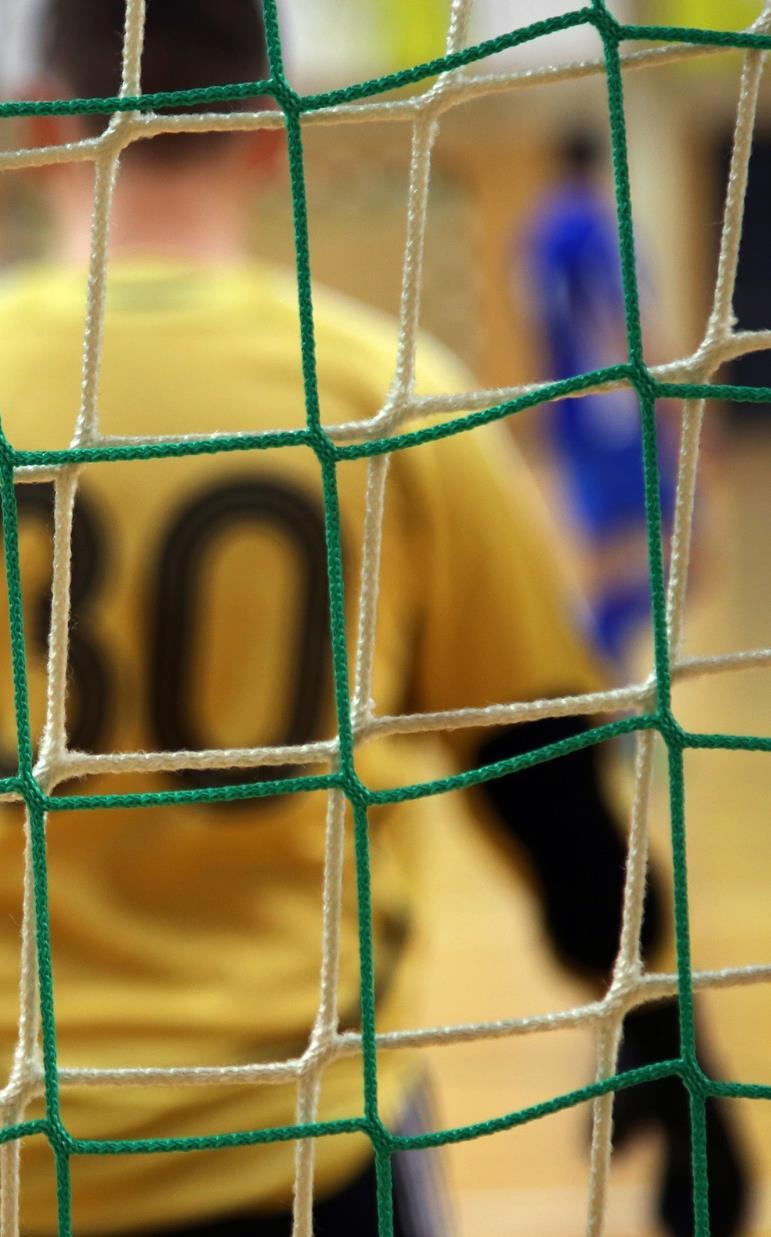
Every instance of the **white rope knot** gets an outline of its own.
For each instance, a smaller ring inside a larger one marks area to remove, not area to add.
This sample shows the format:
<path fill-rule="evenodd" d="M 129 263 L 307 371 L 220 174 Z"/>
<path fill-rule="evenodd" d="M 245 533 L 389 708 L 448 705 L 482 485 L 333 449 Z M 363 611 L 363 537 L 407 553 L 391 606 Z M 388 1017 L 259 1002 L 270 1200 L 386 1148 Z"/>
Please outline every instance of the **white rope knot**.
<path fill-rule="evenodd" d="M 635 964 L 618 966 L 615 974 L 605 1000 L 609 1011 L 623 1014 L 636 1003 L 640 990 L 641 970 L 639 963 Z"/>
<path fill-rule="evenodd" d="M 7 1084 L 0 1092 L 0 1104 L 5 1108 L 10 1107 L 22 1113 L 31 1100 L 37 1097 L 42 1091 L 44 1083 L 44 1072 L 42 1062 L 38 1057 L 21 1062 L 14 1062 Z"/>

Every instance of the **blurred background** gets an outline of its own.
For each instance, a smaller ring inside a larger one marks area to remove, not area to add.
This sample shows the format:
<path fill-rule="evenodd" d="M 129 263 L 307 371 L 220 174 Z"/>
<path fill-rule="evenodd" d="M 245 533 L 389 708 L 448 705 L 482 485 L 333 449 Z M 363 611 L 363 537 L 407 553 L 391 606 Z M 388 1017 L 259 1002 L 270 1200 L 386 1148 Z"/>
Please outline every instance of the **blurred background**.
<path fill-rule="evenodd" d="M 504 386 L 557 377 L 624 358 L 618 273 L 607 251 L 615 244 L 605 78 L 601 75 L 504 91 L 451 109 L 443 120 L 434 155 L 421 311 L 421 325 L 465 361 L 475 387 Z M 710 303 L 740 70 L 740 56 L 731 53 L 625 74 L 630 166 L 646 353 L 651 364 L 688 356 L 703 334 Z M 530 893 L 516 894 L 477 839 L 445 832 L 438 847 L 424 934 L 432 959 L 421 1024 L 509 1017 L 562 1008 L 585 999 L 587 993 L 556 968 L 541 939 Z M 771 586 L 767 551 L 771 496 L 771 440 L 767 405 L 709 404 L 697 517 L 698 554 L 685 631 L 685 654 L 698 655 L 771 645 Z M 690 752 L 686 762 L 694 962 L 699 969 L 768 961 L 771 935 L 766 888 L 771 851 L 769 762 L 758 754 Z M 314 277 L 394 315 L 398 309 L 410 140 L 407 123 L 307 127 L 305 139 Z M 589 1113 L 580 1108 L 511 1132 L 450 1149 L 448 1160 L 463 1235 L 501 1237 L 574 1234 L 583 1225 Z M 585 511 L 575 488 L 575 434 L 588 436 L 625 412 L 599 400 L 585 426 L 573 424 L 571 409 L 537 408 L 513 419 L 510 427 L 538 477 L 574 573 L 588 592 L 595 619 L 612 594 L 618 564 L 634 542 L 630 605 L 596 626 L 621 680 L 647 673 L 650 658 L 645 596 L 639 597 L 639 528 L 616 522 L 612 499 L 604 517 Z M 406 66 L 442 53 L 449 4 L 438 0 L 281 0 L 289 78 L 300 91 L 325 89 Z M 591 1033 L 570 1031 L 434 1051 L 441 1122 L 452 1125 L 482 1119 L 584 1084 L 593 1072 Z M 763 89 L 751 167 L 735 307 L 741 328 L 771 327 L 771 252 L 767 224 L 771 166 L 771 81 Z M 715 1051 L 731 1079 L 770 1083 L 768 990 L 759 986 L 707 994 Z M 756 670 L 684 684 L 676 689 L 675 708 L 683 724 L 701 730 L 767 733 L 771 672 Z M 31 178 L 7 173 L 0 179 L 0 263 L 5 266 L 45 252 L 47 222 Z M 613 1167 L 609 1230 L 615 1237 L 655 1237 L 648 1216 L 649 1181 L 658 1152 L 654 1142 L 618 1158 Z M 760 0 L 612 0 L 619 20 L 740 28 L 759 15 Z M 1 0 L 0 80 L 5 98 L 23 93 L 34 78 L 35 0 Z M 278 261 L 293 261 L 288 179 L 282 166 L 254 198 L 254 251 Z M 530 68 L 601 56 L 600 40 L 585 28 L 544 38 L 475 66 L 477 72 Z M 762 1102 L 736 1101 L 761 1186 L 750 1232 L 771 1234 L 771 1108 Z M 477 41 L 572 7 L 547 0 L 477 0 L 470 38 Z M 721 380 L 771 385 L 771 359 L 762 351 L 726 367 Z M 660 751 L 653 827 L 656 850 L 668 871 L 666 772 Z M 588 257 L 573 233 L 578 202 L 596 242 Z M 661 409 L 663 439 L 676 440 L 679 409 Z M 623 771 L 617 778 L 620 800 L 630 795 Z M 6 143 L 15 141 L 12 123 L 3 121 Z"/>

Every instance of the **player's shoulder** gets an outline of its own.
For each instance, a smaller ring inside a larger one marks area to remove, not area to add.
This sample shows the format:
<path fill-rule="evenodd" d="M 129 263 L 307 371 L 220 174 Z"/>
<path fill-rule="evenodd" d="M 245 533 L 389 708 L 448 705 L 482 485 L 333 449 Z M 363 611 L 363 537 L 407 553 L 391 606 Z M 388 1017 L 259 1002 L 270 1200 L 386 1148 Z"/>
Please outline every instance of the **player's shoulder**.
<path fill-rule="evenodd" d="M 313 283 L 312 295 L 315 356 L 322 399 L 331 393 L 344 396 L 343 404 L 359 410 L 353 419 L 372 416 L 386 404 L 397 370 L 400 347 L 400 323 L 394 315 L 327 285 Z M 469 372 L 450 349 L 427 333 L 419 332 L 415 342 L 415 390 L 418 395 L 456 395 L 474 387 Z M 280 268 L 260 268 L 263 286 L 285 313 L 297 313 L 298 296 L 294 273 Z M 414 413 L 407 408 L 408 419 L 414 419 Z"/>
<path fill-rule="evenodd" d="M 396 372 L 400 340 L 400 327 L 396 317 L 371 305 L 323 285 L 316 285 L 313 292 L 314 318 L 320 367 L 333 361 L 348 371 L 370 376 L 384 386 L 384 395 Z M 452 351 L 428 334 L 420 332 L 415 347 L 416 389 L 419 394 L 457 393 L 469 388 L 469 375 Z"/>

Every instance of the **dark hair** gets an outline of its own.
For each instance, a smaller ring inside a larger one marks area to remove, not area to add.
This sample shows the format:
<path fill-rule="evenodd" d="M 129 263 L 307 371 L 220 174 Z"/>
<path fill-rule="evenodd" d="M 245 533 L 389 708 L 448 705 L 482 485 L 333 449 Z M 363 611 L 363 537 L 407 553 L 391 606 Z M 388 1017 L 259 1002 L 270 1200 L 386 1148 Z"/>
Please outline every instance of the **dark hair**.
<path fill-rule="evenodd" d="M 559 140 L 557 151 L 560 164 L 574 175 L 583 176 L 589 175 L 600 167 L 602 162 L 603 150 L 601 142 L 591 131 L 582 129 L 569 132 Z"/>
<path fill-rule="evenodd" d="M 264 28 L 260 0 L 147 0 L 142 67 L 143 93 L 192 89 L 265 79 L 268 75 Z M 56 76 L 74 97 L 108 97 L 119 93 L 125 0 L 47 0 L 43 41 L 43 67 Z M 223 134 L 164 135 L 132 145 L 127 153 L 148 158 L 180 159 L 207 149 L 212 141 L 223 140 Z M 253 99 L 209 103 L 197 109 L 177 108 L 173 111 L 200 110 L 230 112 L 260 105 Z M 108 117 L 90 113 L 81 119 L 90 133 L 102 132 Z"/>

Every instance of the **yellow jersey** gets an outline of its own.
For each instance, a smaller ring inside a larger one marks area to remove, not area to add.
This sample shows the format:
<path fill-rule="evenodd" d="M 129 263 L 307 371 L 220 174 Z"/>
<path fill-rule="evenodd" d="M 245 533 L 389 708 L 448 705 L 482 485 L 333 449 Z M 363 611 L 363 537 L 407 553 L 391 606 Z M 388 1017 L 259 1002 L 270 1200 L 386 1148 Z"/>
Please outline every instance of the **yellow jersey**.
<path fill-rule="evenodd" d="M 70 747 L 95 752 L 232 748 L 335 737 L 320 466 L 309 448 L 291 448 L 84 465 L 73 529 L 73 602 L 68 719 Z M 73 1067 L 218 1066 L 295 1057 L 303 1052 L 318 1001 L 325 796 L 316 792 L 239 803 L 53 813 L 48 824 L 51 932 L 60 1065 Z M 491 427 L 395 453 L 388 480 L 374 665 L 374 702 L 380 714 L 450 709 L 587 689 L 595 682 L 529 479 L 503 431 Z M 305 419 L 294 277 L 258 264 L 216 269 L 153 260 L 115 263 L 110 273 L 100 394 L 100 430 L 112 435 L 158 435 L 303 427 Z M 85 1234 L 169 1226 L 232 1212 L 289 1205 L 293 1173 L 291 1143 L 184 1154 L 74 1157 L 74 1227 Z M 19 448 L 66 446 L 77 414 L 85 291 L 83 272 L 40 266 L 7 276 L 0 291 L 0 408 L 5 434 Z M 184 1136 L 289 1124 L 294 1120 L 294 1086 L 63 1087 L 63 1120 L 73 1135 L 89 1138 Z M 420 970 L 413 928 L 420 900 L 421 820 L 470 808 L 452 795 L 372 812 L 373 921 L 379 1030 L 412 1026 Z M 315 291 L 320 410 L 325 424 L 370 418 L 384 401 L 396 356 L 394 323 L 331 292 Z M 34 730 L 42 727 L 51 537 L 51 483 L 18 485 L 23 587 Z M 381 737 L 357 749 L 357 772 L 370 788 L 397 787 L 466 766 L 476 736 L 459 730 L 450 736 Z M 22 841 L 18 810 L 5 807 L 0 839 L 0 1046 L 9 1062 L 16 1034 Z M 338 467 L 347 617 L 352 648 L 366 504 L 367 462 L 347 460 Z M 42 1138 L 22 1150 L 24 1232 L 55 1232 L 53 1162 Z M 350 844 L 343 891 L 339 1000 L 342 1026 L 357 1026 L 359 998 L 357 913 Z M 99 776 L 77 784 L 84 794 L 249 780 L 223 756 L 221 772 Z M 362 1136 L 316 1140 L 318 1192 L 339 1188 L 360 1169 L 370 1146 Z M 323 1077 L 321 1119 L 362 1115 L 362 1061 L 355 1056 L 336 1063 Z M 381 1114 L 393 1123 L 416 1068 L 411 1054 L 383 1051 L 378 1061 Z M 462 391 L 468 378 L 438 345 L 420 341 L 419 390 Z M 5 766 L 14 766 L 14 724 L 5 618 L 0 731 Z"/>

